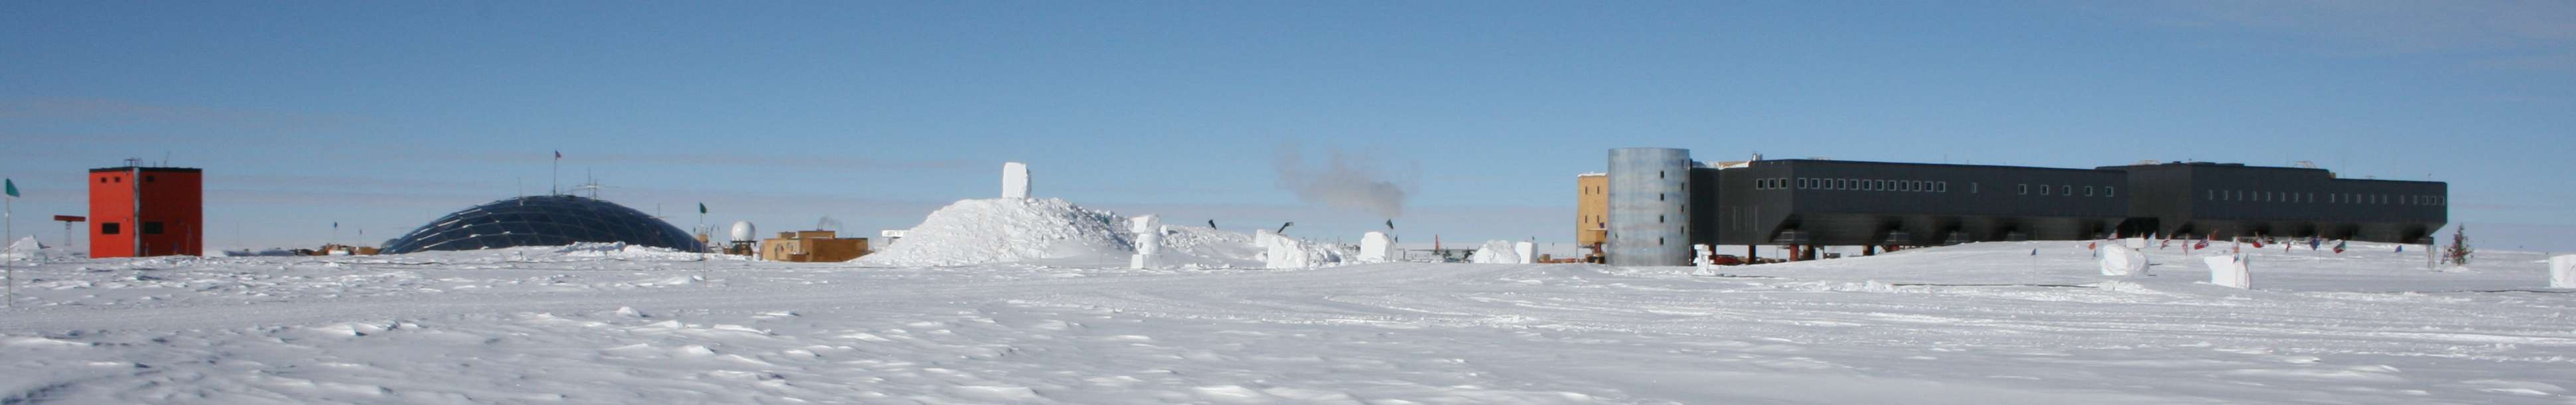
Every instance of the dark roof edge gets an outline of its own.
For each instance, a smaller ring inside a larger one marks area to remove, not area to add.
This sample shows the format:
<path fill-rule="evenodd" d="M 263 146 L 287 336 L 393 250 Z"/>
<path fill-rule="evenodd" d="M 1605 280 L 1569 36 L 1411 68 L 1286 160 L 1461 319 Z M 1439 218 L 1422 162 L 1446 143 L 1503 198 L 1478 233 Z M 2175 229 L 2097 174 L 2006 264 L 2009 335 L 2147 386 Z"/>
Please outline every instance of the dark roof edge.
<path fill-rule="evenodd" d="M 203 169 L 199 168 L 169 167 L 149 167 L 124 166 L 120 167 L 98 168 L 88 170 L 92 173 L 107 172 L 120 172 L 138 169 L 148 172 L 178 172 L 201 173 Z"/>
<path fill-rule="evenodd" d="M 2082 171 L 2118 171 L 2104 168 L 2076 168 L 1977 164 L 1928 163 L 1916 162 L 1896 162 L 1849 160 L 1811 159 L 1766 159 L 1747 163 L 1758 164 L 1765 162 L 1813 162 L 1829 164 L 1859 164 L 1882 165 L 1933 166 L 1949 167 L 1972 168 L 2024 169 Z"/>

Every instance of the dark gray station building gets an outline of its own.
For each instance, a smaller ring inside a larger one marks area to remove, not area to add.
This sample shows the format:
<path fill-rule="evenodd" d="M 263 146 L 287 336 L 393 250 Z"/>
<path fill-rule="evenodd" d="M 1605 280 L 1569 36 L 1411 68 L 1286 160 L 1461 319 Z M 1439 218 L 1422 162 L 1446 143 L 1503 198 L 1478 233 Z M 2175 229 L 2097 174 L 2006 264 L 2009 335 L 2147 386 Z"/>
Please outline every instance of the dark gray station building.
<path fill-rule="evenodd" d="M 2423 244 L 2447 221 L 2447 184 L 2442 182 L 2343 179 L 2324 169 L 2193 162 L 2109 166 L 2085 169 L 1793 159 L 1752 161 L 1712 166 L 1687 159 L 1687 150 L 1638 147 L 1611 151 L 1607 223 L 1578 225 L 1609 230 L 1602 247 L 1610 263 L 1621 265 L 1687 265 L 1693 244 L 1820 246 L 1933 246 L 1987 241 L 2080 240 L 2122 236 L 2228 239 L 2238 237 L 2321 238 Z M 1677 154 L 1687 167 L 1672 167 Z"/>

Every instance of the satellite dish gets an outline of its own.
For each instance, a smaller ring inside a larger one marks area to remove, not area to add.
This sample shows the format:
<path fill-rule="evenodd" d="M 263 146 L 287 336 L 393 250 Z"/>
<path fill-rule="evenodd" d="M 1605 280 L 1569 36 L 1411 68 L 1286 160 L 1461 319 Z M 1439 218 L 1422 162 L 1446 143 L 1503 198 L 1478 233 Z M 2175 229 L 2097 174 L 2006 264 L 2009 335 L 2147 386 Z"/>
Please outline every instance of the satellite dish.
<path fill-rule="evenodd" d="M 754 225 L 747 221 L 738 221 L 731 225 L 729 241 L 742 242 L 752 241 L 756 239 L 756 233 Z"/>

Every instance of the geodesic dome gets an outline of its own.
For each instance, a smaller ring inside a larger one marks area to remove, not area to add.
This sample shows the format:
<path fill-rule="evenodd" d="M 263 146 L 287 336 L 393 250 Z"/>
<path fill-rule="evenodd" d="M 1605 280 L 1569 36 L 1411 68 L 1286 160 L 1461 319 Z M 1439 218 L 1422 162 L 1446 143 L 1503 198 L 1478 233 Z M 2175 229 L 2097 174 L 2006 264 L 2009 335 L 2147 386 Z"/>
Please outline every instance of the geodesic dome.
<path fill-rule="evenodd" d="M 426 251 L 472 250 L 524 246 L 559 246 L 582 242 L 621 242 L 633 245 L 661 247 L 693 252 L 703 251 L 702 245 L 686 232 L 658 218 L 624 206 L 602 200 L 568 195 L 548 195 L 511 198 L 476 206 L 447 215 L 391 241 L 381 251 L 384 255 Z"/>

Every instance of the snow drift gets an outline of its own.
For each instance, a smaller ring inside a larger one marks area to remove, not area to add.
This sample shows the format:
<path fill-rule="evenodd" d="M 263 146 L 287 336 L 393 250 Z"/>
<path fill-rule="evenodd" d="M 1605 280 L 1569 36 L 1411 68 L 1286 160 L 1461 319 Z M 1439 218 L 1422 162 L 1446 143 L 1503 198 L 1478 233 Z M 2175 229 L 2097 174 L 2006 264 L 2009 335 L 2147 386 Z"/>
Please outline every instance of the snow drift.
<path fill-rule="evenodd" d="M 1113 212 L 1085 208 L 1058 198 L 1038 199 L 964 199 L 931 213 L 899 243 L 852 261 L 860 265 L 900 267 L 939 266 L 1009 263 L 1097 267 L 1126 267 L 1139 239 L 1125 217 Z M 1156 264 L 1163 267 L 1192 268 L 1242 268 L 1263 267 L 1267 249 L 1249 235 L 1208 228 L 1161 226 Z M 1339 252 L 1322 252 L 1331 246 L 1307 243 L 1290 250 L 1338 262 Z"/>

